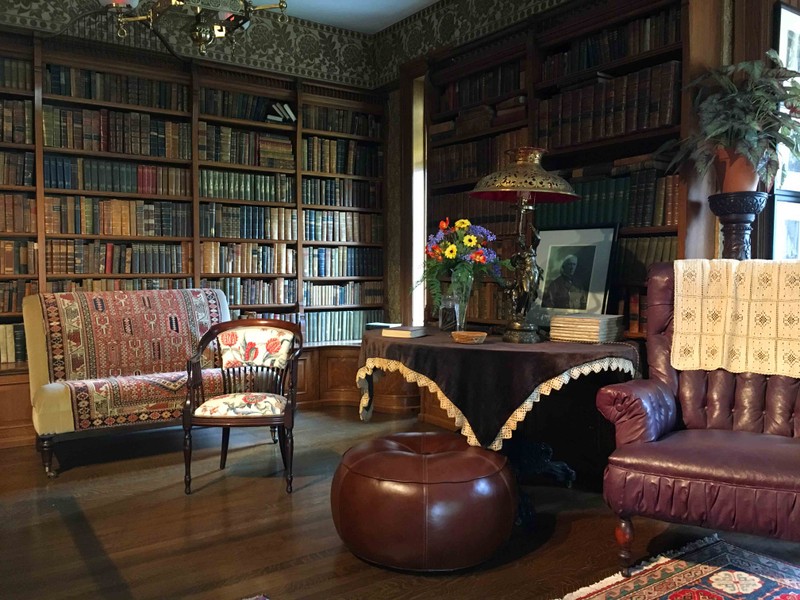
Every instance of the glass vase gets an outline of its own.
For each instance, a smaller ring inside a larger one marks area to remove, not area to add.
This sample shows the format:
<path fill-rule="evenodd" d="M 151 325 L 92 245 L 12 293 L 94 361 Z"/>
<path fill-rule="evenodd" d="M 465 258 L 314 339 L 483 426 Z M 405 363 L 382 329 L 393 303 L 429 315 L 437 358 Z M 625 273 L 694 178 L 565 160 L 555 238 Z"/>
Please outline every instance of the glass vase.
<path fill-rule="evenodd" d="M 450 284 L 447 295 L 450 298 L 454 308 L 455 316 L 455 329 L 458 331 L 465 331 L 468 305 L 472 291 L 474 278 L 471 273 L 467 274 L 462 273 L 457 277 L 453 277 Z"/>

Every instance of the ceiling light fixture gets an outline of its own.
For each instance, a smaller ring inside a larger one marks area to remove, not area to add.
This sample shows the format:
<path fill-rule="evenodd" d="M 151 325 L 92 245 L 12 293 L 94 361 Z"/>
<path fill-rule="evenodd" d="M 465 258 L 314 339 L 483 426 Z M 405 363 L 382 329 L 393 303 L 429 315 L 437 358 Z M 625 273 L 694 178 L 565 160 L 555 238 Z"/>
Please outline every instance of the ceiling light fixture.
<path fill-rule="evenodd" d="M 247 32 L 253 13 L 264 10 L 279 10 L 278 22 L 285 23 L 288 19 L 286 14 L 287 0 L 272 4 L 255 5 L 253 0 L 236 0 L 239 6 L 235 12 L 219 11 L 209 6 L 204 6 L 203 0 L 122 0 L 98 0 L 102 10 L 115 16 L 117 24 L 117 35 L 121 38 L 128 37 L 127 25 L 131 23 L 142 23 L 149 26 L 166 43 L 164 37 L 155 29 L 155 25 L 164 14 L 177 7 L 190 6 L 195 12 L 194 22 L 189 31 L 189 35 L 201 55 L 205 55 L 208 47 L 217 40 L 228 39 L 235 45 L 237 32 Z"/>

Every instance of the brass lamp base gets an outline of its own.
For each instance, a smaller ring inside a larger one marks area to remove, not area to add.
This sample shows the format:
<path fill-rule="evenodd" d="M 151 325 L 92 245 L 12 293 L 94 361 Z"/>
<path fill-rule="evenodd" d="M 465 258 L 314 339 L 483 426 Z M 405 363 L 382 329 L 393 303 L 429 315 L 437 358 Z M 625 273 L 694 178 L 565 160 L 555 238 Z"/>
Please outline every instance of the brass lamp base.
<path fill-rule="evenodd" d="M 503 341 L 511 343 L 538 343 L 544 340 L 538 332 L 538 328 L 534 325 L 524 321 L 512 320 L 507 324 L 506 329 L 503 335 Z"/>

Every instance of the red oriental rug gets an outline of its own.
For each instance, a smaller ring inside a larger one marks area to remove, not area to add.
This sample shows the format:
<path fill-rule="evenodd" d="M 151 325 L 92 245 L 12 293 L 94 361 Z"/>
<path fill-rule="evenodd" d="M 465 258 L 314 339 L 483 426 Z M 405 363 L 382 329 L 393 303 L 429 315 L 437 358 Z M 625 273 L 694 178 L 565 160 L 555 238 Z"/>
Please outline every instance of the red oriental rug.
<path fill-rule="evenodd" d="M 690 544 L 676 552 L 661 556 L 634 571 L 633 575 L 626 579 L 616 575 L 565 596 L 563 600 L 765 600 L 800 600 L 800 567 L 737 547 L 715 537 L 710 537 Z"/>

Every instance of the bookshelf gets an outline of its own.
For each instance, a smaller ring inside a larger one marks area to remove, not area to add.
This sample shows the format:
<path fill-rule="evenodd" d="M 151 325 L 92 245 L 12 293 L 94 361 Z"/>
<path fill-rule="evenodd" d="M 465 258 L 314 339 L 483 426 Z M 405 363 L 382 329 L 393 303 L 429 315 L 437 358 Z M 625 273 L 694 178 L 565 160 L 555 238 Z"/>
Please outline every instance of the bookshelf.
<path fill-rule="evenodd" d="M 222 289 L 228 298 L 234 317 L 246 311 L 258 314 L 297 313 L 298 209 L 296 203 L 296 84 L 286 79 L 207 68 L 198 70 L 194 79 L 198 100 L 198 124 L 197 131 L 199 231 L 201 265 L 199 285 Z"/>
<path fill-rule="evenodd" d="M 301 297 L 307 324 L 308 343 L 359 341 L 365 323 L 382 318 L 384 299 L 384 233 L 382 180 L 384 168 L 383 123 L 383 106 L 380 96 L 305 82 L 300 89 L 300 201 L 302 209 L 302 284 Z"/>
<path fill-rule="evenodd" d="M 719 31 L 713 20 L 717 2 L 665 0 L 608 0 L 587 6 L 570 5 L 544 14 L 537 22 L 468 45 L 436 58 L 429 73 L 428 114 L 428 141 L 430 162 L 428 232 L 435 231 L 439 218 L 466 215 L 492 229 L 493 221 L 510 222 L 511 230 L 496 225 L 498 235 L 513 233 L 513 220 L 499 203 L 482 206 L 467 196 L 479 177 L 500 168 L 498 151 L 505 140 L 513 147 L 524 144 L 546 148 L 544 166 L 568 179 L 582 198 L 573 203 L 540 205 L 535 213 L 538 227 L 553 230 L 615 223 L 620 230 L 611 273 L 609 311 L 632 316 L 631 338 L 644 336 L 639 310 L 646 302 L 644 291 L 646 268 L 653 262 L 687 256 L 704 256 L 704 242 L 698 238 L 687 182 L 665 171 L 667 162 L 655 154 L 662 143 L 683 136 L 692 124 L 681 86 L 718 53 Z M 497 84 L 512 79 L 511 72 L 519 73 L 518 89 L 505 89 Z M 474 325 L 488 321 L 473 313 L 467 316 Z M 478 292 L 479 306 L 488 303 Z"/>

